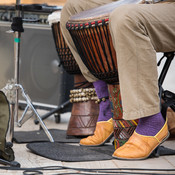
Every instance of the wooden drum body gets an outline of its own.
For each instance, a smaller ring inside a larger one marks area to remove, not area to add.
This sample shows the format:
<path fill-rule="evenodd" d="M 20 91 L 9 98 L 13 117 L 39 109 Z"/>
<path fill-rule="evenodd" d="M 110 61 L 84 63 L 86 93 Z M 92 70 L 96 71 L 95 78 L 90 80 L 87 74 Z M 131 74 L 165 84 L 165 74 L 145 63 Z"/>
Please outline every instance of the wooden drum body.
<path fill-rule="evenodd" d="M 98 79 L 103 80 L 109 84 L 114 84 L 118 83 L 118 79 L 117 62 L 115 49 L 114 49 L 109 29 L 109 16 L 112 11 L 116 8 L 122 5 L 127 4 L 132 4 L 141 3 L 141 0 L 120 0 L 115 2 L 104 5 L 96 8 L 81 12 L 78 14 L 71 17 L 66 26 L 70 33 L 82 60 L 92 74 Z"/>
<path fill-rule="evenodd" d="M 142 3 L 142 0 L 120 0 L 115 2 L 108 4 L 89 10 L 80 13 L 71 17 L 66 26 L 70 33 L 72 37 L 80 56 L 82 60 L 89 70 L 95 77 L 108 83 L 108 88 L 110 96 L 111 106 L 113 115 L 114 125 L 115 147 L 117 148 L 125 143 L 129 138 L 132 134 L 136 127 L 138 122 L 138 120 L 127 121 L 122 118 L 122 104 L 120 94 L 120 90 L 118 76 L 117 62 L 116 53 L 113 46 L 112 40 L 109 29 L 109 16 L 112 11 L 116 8 L 121 5 L 128 4 L 133 4 Z"/>
<path fill-rule="evenodd" d="M 78 93 L 74 94 L 70 94 L 70 101 L 73 103 L 72 108 L 71 115 L 68 126 L 67 131 L 67 136 L 84 136 L 93 135 L 98 117 L 99 111 L 99 105 L 95 103 L 95 100 L 87 99 L 84 97 L 88 95 L 87 94 L 82 97 L 82 93 Z M 77 63 L 76 62 L 69 48 L 65 42 L 65 41 L 61 32 L 60 25 L 60 11 L 56 11 L 51 14 L 48 19 L 52 27 L 52 31 L 54 39 L 57 52 L 61 63 L 66 72 L 72 75 L 74 75 L 74 89 L 70 91 L 76 92 L 87 91 L 94 89 L 92 83 L 87 82 L 81 73 Z M 95 93 L 94 96 L 96 97 L 93 99 L 97 98 Z"/>

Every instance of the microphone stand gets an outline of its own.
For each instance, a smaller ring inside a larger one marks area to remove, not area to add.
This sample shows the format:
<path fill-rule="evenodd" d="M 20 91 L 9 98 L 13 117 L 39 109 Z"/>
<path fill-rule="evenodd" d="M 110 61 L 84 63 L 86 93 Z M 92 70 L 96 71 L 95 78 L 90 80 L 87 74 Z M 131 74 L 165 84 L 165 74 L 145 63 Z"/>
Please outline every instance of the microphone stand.
<path fill-rule="evenodd" d="M 23 21 L 21 15 L 22 6 L 20 4 L 20 0 L 16 0 L 16 17 L 13 18 L 13 22 L 12 23 L 11 28 L 14 34 L 14 80 L 9 81 L 4 88 L 3 88 L 5 92 L 10 99 L 11 103 L 10 107 L 11 109 L 11 124 L 10 135 L 11 139 L 13 139 L 14 129 L 14 121 L 18 123 L 17 124 L 19 127 L 30 118 L 34 115 L 36 116 L 42 128 L 46 134 L 50 141 L 50 142 L 54 142 L 54 140 L 52 136 L 45 125 L 38 113 L 35 109 L 29 97 L 25 92 L 22 86 L 22 85 L 19 84 L 19 76 L 20 50 L 20 41 L 21 33 L 24 32 L 23 25 Z M 23 97 L 26 101 L 27 106 L 26 107 L 23 114 L 19 121 L 18 120 L 18 104 L 19 94 L 19 90 L 20 90 Z M 28 109 L 32 110 L 32 115 L 26 117 L 25 115 L 28 110 Z"/>

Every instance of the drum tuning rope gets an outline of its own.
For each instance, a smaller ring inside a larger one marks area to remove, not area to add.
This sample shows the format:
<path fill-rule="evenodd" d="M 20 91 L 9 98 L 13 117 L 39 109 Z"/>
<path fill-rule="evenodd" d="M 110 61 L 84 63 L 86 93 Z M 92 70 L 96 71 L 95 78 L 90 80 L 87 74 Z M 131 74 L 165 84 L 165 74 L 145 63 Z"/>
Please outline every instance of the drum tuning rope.
<path fill-rule="evenodd" d="M 20 4 L 20 0 L 16 0 L 16 17 L 13 18 L 13 22 L 12 23 L 11 28 L 14 34 L 14 79 L 11 80 L 7 82 L 6 86 L 2 89 L 7 96 L 7 97 L 9 100 L 11 106 L 11 124 L 10 135 L 11 139 L 13 139 L 14 125 L 15 120 L 19 126 L 22 126 L 23 122 L 24 123 L 30 118 L 34 115 L 35 115 L 40 123 L 41 126 L 48 137 L 50 141 L 50 142 L 54 142 L 54 140 L 52 136 L 45 125 L 38 113 L 35 109 L 33 105 L 31 100 L 24 90 L 22 86 L 22 85 L 19 84 L 19 75 L 20 49 L 20 42 L 21 32 L 24 32 L 23 25 L 22 26 L 23 22 L 21 15 L 21 11 L 22 7 Z M 27 104 L 22 116 L 18 122 L 18 109 L 19 89 L 21 93 Z M 28 116 L 25 115 L 28 110 L 29 109 L 32 111 L 32 115 Z"/>

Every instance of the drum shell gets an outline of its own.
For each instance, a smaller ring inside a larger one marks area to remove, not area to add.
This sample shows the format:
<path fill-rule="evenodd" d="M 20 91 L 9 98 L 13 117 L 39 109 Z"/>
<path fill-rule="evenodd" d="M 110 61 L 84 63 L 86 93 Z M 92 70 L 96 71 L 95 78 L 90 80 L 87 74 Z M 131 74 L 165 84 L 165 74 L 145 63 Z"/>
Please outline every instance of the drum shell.
<path fill-rule="evenodd" d="M 67 130 L 67 136 L 86 136 L 93 135 L 96 127 L 96 123 L 98 118 L 98 115 L 99 105 L 97 104 L 93 101 L 86 101 L 88 102 L 84 102 L 74 103 L 72 107 L 72 111 L 71 118 L 70 118 Z"/>
<path fill-rule="evenodd" d="M 89 100 L 90 101 L 79 102 L 73 103 L 72 108 L 71 115 L 68 126 L 67 131 L 67 136 L 86 136 L 93 135 L 94 132 L 96 127 L 96 123 L 98 118 L 99 112 L 99 104 L 95 103 L 95 101 Z M 75 87 L 80 85 L 82 81 L 83 82 L 86 82 L 84 85 L 79 88 L 78 89 L 78 90 L 82 88 L 83 89 L 88 87 L 89 88 L 93 88 L 93 87 L 92 83 L 87 82 L 86 81 L 84 77 L 80 74 L 76 74 L 75 76 L 74 74 L 74 84 L 76 85 Z"/>
<path fill-rule="evenodd" d="M 90 24 L 90 26 L 87 25 L 85 28 L 81 28 L 69 31 L 77 48 L 77 49 L 82 60 L 88 69 L 95 77 L 108 83 L 109 84 L 118 84 L 118 77 L 117 64 L 116 53 L 113 46 L 112 41 L 111 35 L 110 35 L 108 23 L 104 24 L 102 21 L 103 25 L 99 22 L 98 25 L 94 27 Z"/>
<path fill-rule="evenodd" d="M 56 50 L 58 54 L 60 61 L 61 64 L 66 71 L 67 73 L 72 74 L 79 74 L 81 73 L 77 63 L 70 50 L 63 37 L 62 32 L 61 34 L 60 22 L 56 22 L 58 23 L 53 23 L 52 26 L 52 31 L 53 35 L 56 48 Z"/>
<path fill-rule="evenodd" d="M 93 135 L 98 117 L 99 111 L 99 105 L 97 104 L 93 101 L 86 101 L 88 102 L 83 102 L 73 103 L 72 107 L 71 116 L 68 125 L 67 132 L 67 136 L 82 136 L 82 137 L 86 136 Z M 65 41 L 63 36 L 61 32 L 60 23 L 59 21 L 55 23 L 52 23 L 52 31 L 55 43 L 56 48 L 61 64 L 66 71 L 67 73 L 75 75 L 74 76 L 74 88 L 78 89 L 83 88 L 89 87 L 93 87 L 92 83 L 87 82 L 87 81 L 83 76 L 80 71 L 78 64 L 77 64 L 75 59 L 73 56 L 71 51 Z"/>

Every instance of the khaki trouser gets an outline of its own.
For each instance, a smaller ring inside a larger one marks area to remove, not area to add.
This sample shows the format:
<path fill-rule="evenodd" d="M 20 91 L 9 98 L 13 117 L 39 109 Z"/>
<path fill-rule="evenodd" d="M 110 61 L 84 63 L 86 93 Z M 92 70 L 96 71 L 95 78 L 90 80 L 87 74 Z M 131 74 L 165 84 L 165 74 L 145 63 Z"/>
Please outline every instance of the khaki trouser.
<path fill-rule="evenodd" d="M 117 55 L 119 77 L 123 109 L 123 118 L 127 120 L 135 119 L 155 114 L 160 112 L 160 101 L 158 95 L 158 78 L 156 58 L 156 52 L 166 52 L 175 51 L 175 3 L 166 4 L 156 4 L 152 5 L 144 4 L 125 5 L 118 8 L 113 11 L 110 16 L 110 23 L 109 25 L 114 45 Z M 76 60 L 80 67 L 83 74 L 87 80 L 91 82 L 96 81 L 96 78 L 90 73 L 82 62 L 78 54 L 70 36 L 65 27 L 65 25 L 70 15 L 100 5 L 97 1 L 75 0 L 68 0 L 62 12 L 61 23 L 63 34 Z M 102 4 L 108 3 L 113 1 L 98 1 Z"/>
<path fill-rule="evenodd" d="M 126 5 L 118 8 L 113 11 L 110 16 L 110 24 L 109 24 L 113 42 L 117 55 L 119 78 L 122 101 L 123 111 L 124 111 L 123 116 L 126 119 L 132 119 L 144 117 L 155 114 L 159 112 L 160 101 L 158 95 L 158 78 L 156 58 L 156 52 L 166 52 L 175 51 L 175 3 L 168 3 L 163 4 L 142 4 Z"/>

